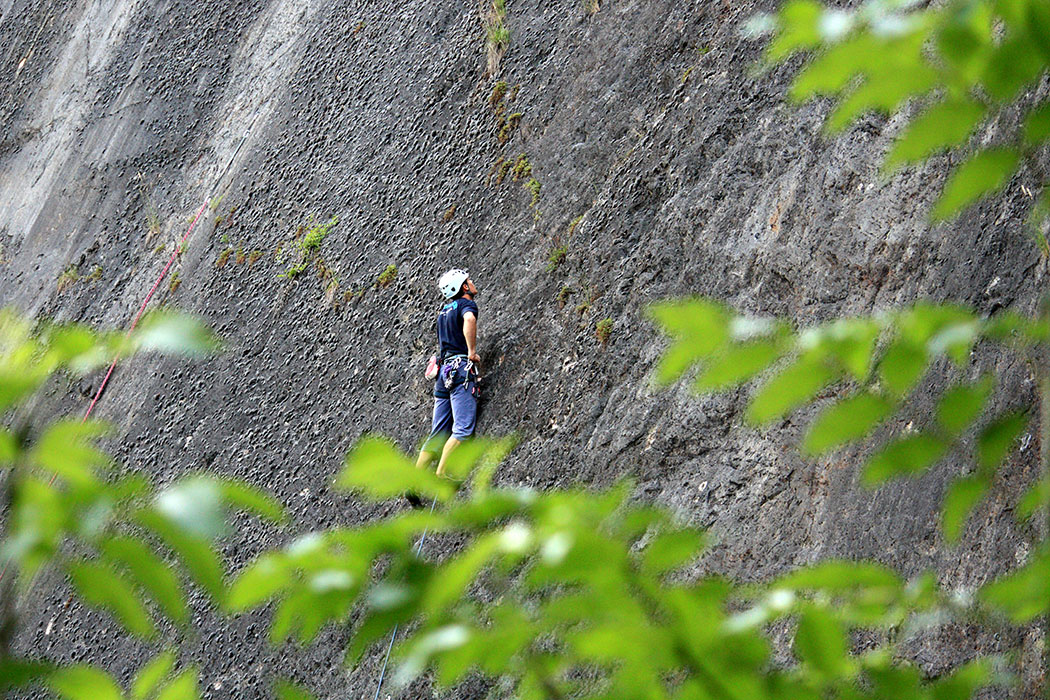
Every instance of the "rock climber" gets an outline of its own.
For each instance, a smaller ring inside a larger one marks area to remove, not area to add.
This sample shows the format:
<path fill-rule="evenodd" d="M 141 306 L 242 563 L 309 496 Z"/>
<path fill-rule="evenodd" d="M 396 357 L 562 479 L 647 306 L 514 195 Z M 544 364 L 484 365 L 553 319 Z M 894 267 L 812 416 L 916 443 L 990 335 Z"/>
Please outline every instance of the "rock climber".
<path fill-rule="evenodd" d="M 438 314 L 436 325 L 438 340 L 438 349 L 428 368 L 427 379 L 435 379 L 432 430 L 419 455 L 417 462 L 418 468 L 426 468 L 440 450 L 436 473 L 443 477 L 450 453 L 474 432 L 477 406 L 480 359 L 477 353 L 477 325 L 478 307 L 475 301 L 478 290 L 467 271 L 460 269 L 450 269 L 439 278 L 438 287 L 447 302 Z M 421 504 L 418 497 L 411 493 L 405 495 L 414 506 Z"/>

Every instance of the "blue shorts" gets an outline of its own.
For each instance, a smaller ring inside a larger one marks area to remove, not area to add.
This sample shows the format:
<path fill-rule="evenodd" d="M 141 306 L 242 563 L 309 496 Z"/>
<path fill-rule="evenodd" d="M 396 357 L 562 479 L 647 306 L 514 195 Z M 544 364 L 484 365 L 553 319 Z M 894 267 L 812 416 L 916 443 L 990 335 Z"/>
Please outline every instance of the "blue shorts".
<path fill-rule="evenodd" d="M 451 435 L 459 440 L 463 440 L 473 435 L 475 428 L 477 403 L 474 378 L 468 378 L 464 369 L 460 369 L 454 385 L 448 391 L 443 387 L 439 376 L 436 390 L 431 433 L 427 445 L 436 437 Z"/>

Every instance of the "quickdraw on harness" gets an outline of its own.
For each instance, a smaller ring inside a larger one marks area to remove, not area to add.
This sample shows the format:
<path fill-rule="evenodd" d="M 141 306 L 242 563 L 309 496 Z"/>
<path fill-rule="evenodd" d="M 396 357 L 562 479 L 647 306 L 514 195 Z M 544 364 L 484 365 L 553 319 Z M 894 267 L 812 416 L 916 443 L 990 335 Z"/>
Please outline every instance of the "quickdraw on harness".
<path fill-rule="evenodd" d="M 477 399 L 480 395 L 479 378 L 473 361 L 462 355 L 454 355 L 445 359 L 441 366 L 439 377 L 446 391 L 450 391 L 455 386 L 460 367 L 464 368 L 465 375 L 464 383 L 468 391 Z"/>

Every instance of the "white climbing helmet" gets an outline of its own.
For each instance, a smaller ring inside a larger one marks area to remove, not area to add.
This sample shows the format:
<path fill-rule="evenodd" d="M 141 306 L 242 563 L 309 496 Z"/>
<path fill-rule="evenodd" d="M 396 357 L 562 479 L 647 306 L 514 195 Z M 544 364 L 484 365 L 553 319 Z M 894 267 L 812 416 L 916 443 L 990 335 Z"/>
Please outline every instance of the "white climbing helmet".
<path fill-rule="evenodd" d="M 469 273 L 461 269 L 455 268 L 449 270 L 441 276 L 438 282 L 438 287 L 445 298 L 450 298 L 456 295 L 461 289 L 463 284 L 469 278 Z"/>

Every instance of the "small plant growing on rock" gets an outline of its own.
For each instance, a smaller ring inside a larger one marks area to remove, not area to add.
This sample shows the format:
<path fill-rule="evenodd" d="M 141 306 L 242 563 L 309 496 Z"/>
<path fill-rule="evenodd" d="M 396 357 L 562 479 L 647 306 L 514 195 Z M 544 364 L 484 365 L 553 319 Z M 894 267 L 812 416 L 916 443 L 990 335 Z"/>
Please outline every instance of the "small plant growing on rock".
<path fill-rule="evenodd" d="M 76 269 L 75 265 L 70 264 L 57 278 L 57 289 L 58 293 L 62 293 L 80 279 L 80 275 Z"/>
<path fill-rule="evenodd" d="M 97 265 L 93 268 L 91 273 L 86 279 L 93 282 L 101 279 L 103 271 L 101 265 Z"/>
<path fill-rule="evenodd" d="M 506 160 L 501 157 L 497 162 L 498 164 L 498 168 L 495 179 L 497 185 L 501 184 L 506 177 L 512 167 L 512 163 L 508 160 Z"/>
<path fill-rule="evenodd" d="M 541 183 L 534 177 L 528 180 L 523 186 L 530 192 L 531 196 L 530 206 L 534 209 L 534 218 L 538 220 L 540 217 L 540 212 L 538 209 L 538 205 L 541 188 Z"/>
<path fill-rule="evenodd" d="M 482 23 L 486 36 L 487 62 L 487 75 L 495 75 L 501 59 L 509 45 L 510 33 L 505 23 L 506 15 L 506 9 L 505 0 L 491 0 L 489 7 L 482 12 Z"/>
<path fill-rule="evenodd" d="M 215 268 L 220 269 L 226 265 L 234 251 L 233 249 L 228 247 L 220 253 L 215 263 Z"/>
<path fill-rule="evenodd" d="M 448 222 L 454 217 L 457 208 L 457 204 L 452 204 L 445 212 L 442 217 L 444 222 Z"/>
<path fill-rule="evenodd" d="M 308 229 L 299 244 L 300 250 L 304 253 L 309 253 L 318 250 L 322 241 L 328 236 L 332 229 L 338 222 L 338 218 L 334 216 L 325 224 L 316 224 Z"/>
<path fill-rule="evenodd" d="M 379 276 L 377 280 L 377 286 L 384 288 L 389 286 L 396 279 L 398 272 L 397 268 L 395 264 L 389 264 Z"/>
<path fill-rule="evenodd" d="M 576 307 L 576 313 L 582 316 L 589 312 L 594 302 L 600 295 L 593 287 L 589 287 L 585 300 Z"/>
<path fill-rule="evenodd" d="M 501 102 L 507 91 L 508 86 L 505 81 L 499 80 L 501 81 L 496 82 L 489 97 L 489 104 L 494 108 Z"/>
<path fill-rule="evenodd" d="M 514 163 L 511 170 L 514 180 L 517 181 L 522 178 L 526 178 L 531 177 L 532 170 L 531 165 L 527 156 L 525 153 L 520 153 Z"/>
<path fill-rule="evenodd" d="M 556 297 L 559 306 L 559 310 L 564 308 L 571 293 L 571 288 L 567 285 L 562 287 Z"/>
<path fill-rule="evenodd" d="M 334 216 L 327 222 L 323 224 L 314 224 L 312 215 L 307 224 L 300 226 L 297 231 L 295 237 L 300 239 L 294 244 L 297 257 L 295 262 L 290 264 L 288 268 L 277 276 L 288 279 L 293 279 L 304 271 L 316 257 L 321 244 L 331 231 L 338 223 L 338 217 Z M 285 244 L 281 243 L 277 248 L 276 255 L 278 262 L 284 262 Z"/>
<path fill-rule="evenodd" d="M 580 214 L 571 221 L 568 228 L 566 235 L 567 238 L 571 238 L 579 224 L 583 221 L 584 215 Z"/>
<path fill-rule="evenodd" d="M 178 289 L 181 284 L 181 276 L 180 271 L 176 270 L 172 275 L 169 284 L 169 293 L 174 293 Z"/>
<path fill-rule="evenodd" d="M 254 265 L 263 255 L 263 251 L 256 249 L 250 253 L 248 257 L 248 261 L 249 265 Z"/>
<path fill-rule="evenodd" d="M 595 331 L 597 339 L 602 346 L 606 345 L 612 333 L 613 327 L 613 320 L 607 317 L 596 324 Z"/>
<path fill-rule="evenodd" d="M 508 116 L 503 122 L 497 136 L 498 141 L 502 144 L 507 142 L 519 124 L 523 114 L 519 111 Z"/>
<path fill-rule="evenodd" d="M 547 272 L 552 273 L 556 271 L 566 256 L 568 248 L 567 244 L 563 244 L 552 249 L 548 257 Z M 564 292 L 567 288 L 563 288 Z"/>
<path fill-rule="evenodd" d="M 244 264 L 247 258 L 246 254 L 242 246 L 239 245 L 236 250 L 235 256 L 236 262 L 239 265 Z"/>

